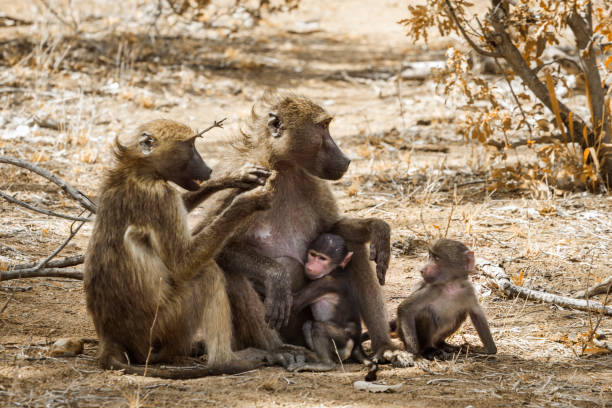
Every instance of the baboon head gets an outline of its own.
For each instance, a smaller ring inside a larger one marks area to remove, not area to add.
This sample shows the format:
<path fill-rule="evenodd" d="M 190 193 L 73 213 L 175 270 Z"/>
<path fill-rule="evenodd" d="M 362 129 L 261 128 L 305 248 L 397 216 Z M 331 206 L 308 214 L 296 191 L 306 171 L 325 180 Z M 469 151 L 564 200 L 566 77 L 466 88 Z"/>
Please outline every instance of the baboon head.
<path fill-rule="evenodd" d="M 351 162 L 338 147 L 330 136 L 329 127 L 332 117 L 323 108 L 306 98 L 294 96 L 282 97 L 269 108 L 266 119 L 268 139 L 271 146 L 272 160 L 276 162 L 276 166 L 282 167 L 283 164 L 296 165 L 301 167 L 314 176 L 328 180 L 336 180 L 342 177 Z"/>
<path fill-rule="evenodd" d="M 138 131 L 129 142 L 123 145 L 116 141 L 115 155 L 120 165 L 124 166 L 129 165 L 137 166 L 139 171 L 167 181 L 171 181 L 188 190 L 196 190 L 199 186 L 197 182 L 209 179 L 212 171 L 205 163 L 195 147 L 195 141 L 198 135 L 188 127 L 178 122 L 162 119 L 158 119 L 146 123 L 140 127 Z"/>
<path fill-rule="evenodd" d="M 461 242 L 448 239 L 439 239 L 429 247 L 429 258 L 428 262 L 421 270 L 422 277 L 427 283 L 434 284 L 442 284 L 450 280 L 461 278 L 466 278 L 473 269 L 475 261 L 473 252 Z"/>

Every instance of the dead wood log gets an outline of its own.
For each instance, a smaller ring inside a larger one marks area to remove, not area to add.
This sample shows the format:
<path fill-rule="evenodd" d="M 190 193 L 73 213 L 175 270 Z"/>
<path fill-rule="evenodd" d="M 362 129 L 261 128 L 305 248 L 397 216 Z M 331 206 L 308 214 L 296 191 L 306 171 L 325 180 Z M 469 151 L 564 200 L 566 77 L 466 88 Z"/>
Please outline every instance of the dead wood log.
<path fill-rule="evenodd" d="M 546 292 L 530 289 L 519 286 L 513 284 L 503 268 L 485 259 L 477 258 L 476 265 L 483 273 L 486 277 L 490 278 L 503 293 L 510 297 L 517 297 L 529 300 L 541 301 L 541 302 L 554 304 L 565 307 L 591 312 L 601 313 L 607 315 L 612 316 L 612 307 L 590 300 L 576 299 L 553 294 Z"/>
<path fill-rule="evenodd" d="M 576 292 L 575 295 L 578 298 L 589 298 L 596 295 L 604 294 L 608 293 L 612 291 L 612 276 L 611 276 L 599 284 L 587 289 Z"/>

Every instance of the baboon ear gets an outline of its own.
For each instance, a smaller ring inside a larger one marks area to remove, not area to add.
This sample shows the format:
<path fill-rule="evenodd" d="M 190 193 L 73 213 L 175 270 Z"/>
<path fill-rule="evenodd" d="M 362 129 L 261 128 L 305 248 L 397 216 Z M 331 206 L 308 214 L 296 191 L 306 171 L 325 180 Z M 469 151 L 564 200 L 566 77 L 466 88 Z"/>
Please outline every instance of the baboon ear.
<path fill-rule="evenodd" d="M 152 153 L 156 143 L 156 139 L 149 133 L 145 131 L 146 132 L 142 132 L 138 140 L 138 145 L 142 153 L 146 156 Z"/>
<path fill-rule="evenodd" d="M 474 252 L 469 250 L 465 252 L 465 266 L 467 271 L 471 271 L 474 269 L 475 263 Z"/>
<path fill-rule="evenodd" d="M 269 112 L 268 124 L 268 128 L 271 136 L 275 138 L 281 137 L 282 133 L 282 126 L 280 118 L 277 112 Z"/>
<path fill-rule="evenodd" d="M 352 252 L 348 252 L 344 259 L 342 261 L 339 266 L 344 269 L 348 263 L 351 259 L 354 253 L 351 251 Z"/>

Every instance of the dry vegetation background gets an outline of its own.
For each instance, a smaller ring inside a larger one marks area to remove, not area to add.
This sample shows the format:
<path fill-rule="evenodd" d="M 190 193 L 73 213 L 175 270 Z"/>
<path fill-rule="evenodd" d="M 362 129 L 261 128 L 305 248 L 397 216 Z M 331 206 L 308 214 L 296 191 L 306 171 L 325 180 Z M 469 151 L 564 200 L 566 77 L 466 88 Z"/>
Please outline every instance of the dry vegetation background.
<path fill-rule="evenodd" d="M 427 45 L 410 43 L 397 21 L 406 15 L 406 1 L 304 0 L 296 11 L 262 15 L 259 23 L 243 8 L 224 16 L 221 1 L 194 22 L 163 9 L 156 21 L 158 2 L 145 0 L 103 1 L 42 0 L 22 2 L 0 0 L 0 154 L 38 163 L 93 197 L 110 156 L 109 146 L 114 137 L 134 130 L 140 122 L 159 117 L 173 118 L 200 129 L 227 115 L 231 126 L 210 132 L 197 146 L 213 169 L 224 148 L 223 136 L 235 132 L 256 98 L 269 88 L 289 90 L 312 97 L 335 115 L 331 133 L 353 161 L 347 174 L 332 186 L 342 208 L 349 216 L 382 218 L 392 225 L 393 256 L 385 290 L 390 315 L 416 282 L 426 240 L 444 235 L 467 242 L 479 256 L 501 264 L 515 284 L 569 296 L 611 276 L 612 196 L 520 185 L 504 193 L 490 188 L 487 171 L 492 165 L 484 146 L 465 142 L 455 131 L 461 113 L 437 91 L 428 69 L 444 66 L 448 46 L 465 47 L 457 37 L 438 39 L 433 32 Z M 612 320 L 608 317 L 520 299 L 507 299 L 479 273 L 473 277 L 491 324 L 499 354 L 486 358 L 461 355 L 455 361 L 426 363 L 422 368 L 396 369 L 384 366 L 378 378 L 388 384 L 404 384 L 395 394 L 370 394 L 353 389 L 352 383 L 363 378 L 365 371 L 353 363 L 331 373 L 293 374 L 276 367 L 240 375 L 184 381 L 150 379 L 98 370 L 95 360 L 96 345 L 87 345 L 84 355 L 66 359 L 50 357 L 48 346 L 60 337 L 96 337 L 85 307 L 81 281 L 61 279 L 25 279 L 0 282 L 0 406 L 393 406 L 589 406 L 612 406 L 612 354 L 590 344 L 593 331 L 612 339 Z M 50 254 L 69 233 L 70 222 L 34 213 L 0 199 L 0 268 L 38 260 Z M 0 191 L 41 207 L 78 216 L 79 205 L 42 178 L 14 166 L 0 165 Z M 92 226 L 87 224 L 63 252 L 64 257 L 83 253 Z M 480 345 L 474 329 L 467 323 L 451 341 Z M 532 160 L 534 155 L 527 147 L 517 149 L 515 160 Z M 491 75 L 484 79 L 503 88 L 504 77 Z"/>

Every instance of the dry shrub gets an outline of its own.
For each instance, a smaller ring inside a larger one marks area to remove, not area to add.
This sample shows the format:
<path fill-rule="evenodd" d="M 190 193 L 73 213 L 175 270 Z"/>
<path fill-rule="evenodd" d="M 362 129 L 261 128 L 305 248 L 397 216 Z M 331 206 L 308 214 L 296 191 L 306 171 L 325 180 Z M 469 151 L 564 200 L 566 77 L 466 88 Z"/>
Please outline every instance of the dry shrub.
<path fill-rule="evenodd" d="M 474 140 L 490 147 L 494 165 L 490 172 L 491 182 L 488 188 L 494 190 L 509 190 L 549 186 L 570 190 L 587 188 L 592 191 L 606 191 L 612 184 L 612 127 L 610 118 L 612 78 L 612 3 L 607 1 L 493 0 L 487 13 L 480 17 L 471 12 L 472 4 L 464 0 L 427 0 L 425 5 L 409 6 L 409 17 L 400 22 L 409 28 L 407 35 L 414 40 L 428 39 L 428 31 L 435 27 L 442 37 L 454 32 L 461 34 L 472 50 L 506 79 L 494 82 L 474 70 L 472 58 L 454 47 L 447 51 L 447 68 L 436 72 L 435 78 L 441 91 L 449 97 L 457 97 L 465 113 L 460 129 L 466 140 Z M 524 147 L 531 150 L 533 159 L 526 161 L 515 150 Z M 567 37 L 575 41 L 572 46 L 560 45 Z"/>

